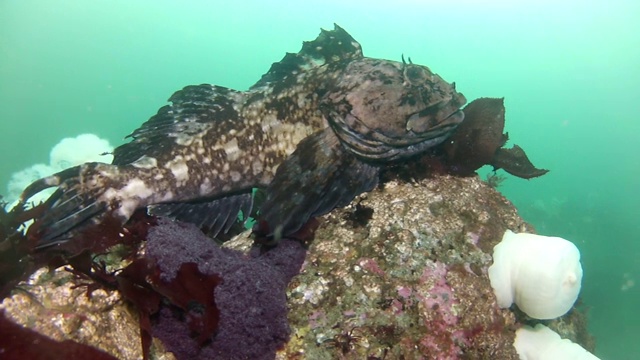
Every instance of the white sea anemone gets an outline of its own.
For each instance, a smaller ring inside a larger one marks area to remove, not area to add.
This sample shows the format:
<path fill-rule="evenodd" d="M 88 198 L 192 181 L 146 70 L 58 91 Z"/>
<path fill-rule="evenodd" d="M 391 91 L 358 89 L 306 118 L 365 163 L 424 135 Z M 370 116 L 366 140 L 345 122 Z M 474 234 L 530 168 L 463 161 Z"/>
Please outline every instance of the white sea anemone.
<path fill-rule="evenodd" d="M 113 159 L 113 155 L 101 155 L 113 151 L 113 146 L 110 145 L 108 140 L 102 139 L 93 134 L 81 134 L 74 138 L 65 138 L 53 147 L 50 153 L 49 164 L 40 163 L 12 174 L 11 178 L 8 184 L 8 191 L 4 200 L 8 202 L 8 210 L 15 205 L 15 201 L 26 187 L 34 181 L 65 169 L 66 168 L 88 162 L 94 161 L 110 163 Z M 30 201 L 37 203 L 47 199 L 55 189 L 48 189 L 31 198 Z"/>
<path fill-rule="evenodd" d="M 590 353 L 579 345 L 567 339 L 561 339 L 557 333 L 542 324 L 538 324 L 534 327 L 524 326 L 516 331 L 516 337 L 514 342 L 514 346 L 521 360 L 599 360 L 599 358 Z"/>
<path fill-rule="evenodd" d="M 508 308 L 515 302 L 520 309 L 532 318 L 541 319 L 552 319 L 563 315 L 569 311 L 576 301 L 581 287 L 582 269 L 580 262 L 580 253 L 574 244 L 562 238 L 523 233 L 517 234 L 507 230 L 499 244 L 494 247 L 493 256 L 493 263 L 488 270 L 490 281 L 500 307 Z"/>

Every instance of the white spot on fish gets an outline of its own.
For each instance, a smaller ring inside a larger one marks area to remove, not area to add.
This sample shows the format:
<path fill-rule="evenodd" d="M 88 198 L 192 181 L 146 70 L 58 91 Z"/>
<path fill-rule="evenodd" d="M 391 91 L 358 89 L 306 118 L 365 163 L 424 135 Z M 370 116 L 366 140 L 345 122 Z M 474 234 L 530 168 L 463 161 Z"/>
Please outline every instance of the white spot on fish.
<path fill-rule="evenodd" d="M 56 176 L 51 176 L 44 179 L 45 184 L 49 186 L 58 186 L 60 183 L 60 178 Z"/>
<path fill-rule="evenodd" d="M 209 178 L 205 178 L 203 182 L 201 183 L 200 188 L 200 195 L 204 196 L 209 194 L 210 193 L 212 189 L 212 185 L 210 180 Z"/>
<path fill-rule="evenodd" d="M 263 133 L 268 133 L 272 131 L 272 129 L 277 129 L 281 126 L 281 122 L 274 116 L 268 116 L 263 119 L 261 126 Z"/>
<path fill-rule="evenodd" d="M 148 169 L 154 168 L 157 167 L 157 161 L 155 158 L 146 156 L 147 155 L 143 155 L 142 157 L 131 163 L 131 165 L 137 168 Z"/>
<path fill-rule="evenodd" d="M 120 202 L 120 207 L 116 212 L 116 214 L 126 219 L 130 218 L 133 213 L 138 206 L 138 201 L 135 201 L 137 200 L 132 198 L 130 199 L 122 199 Z"/>
<path fill-rule="evenodd" d="M 181 186 L 183 182 L 186 182 L 189 178 L 189 168 L 184 160 L 183 156 L 177 156 L 175 159 L 167 163 L 164 167 L 171 171 L 177 183 L 176 186 Z"/>
<path fill-rule="evenodd" d="M 118 191 L 119 195 L 123 197 L 136 197 L 140 199 L 145 199 L 153 194 L 153 189 L 149 188 L 143 180 L 135 178 L 128 181 L 124 187 Z"/>
<path fill-rule="evenodd" d="M 252 162 L 252 167 L 253 175 L 256 175 L 260 174 L 263 170 L 263 166 L 262 162 L 256 160 Z"/>
<path fill-rule="evenodd" d="M 169 191 L 163 195 L 159 197 L 158 196 L 157 202 L 167 202 L 173 199 L 174 195 L 173 196 L 173 192 Z"/>
<path fill-rule="evenodd" d="M 194 120 L 177 123 L 174 126 L 174 132 L 169 133 L 168 136 L 174 137 L 176 144 L 183 146 L 190 146 L 194 140 L 200 139 L 205 132 L 209 129 L 210 125 L 206 123 L 201 123 L 195 122 L 196 118 L 192 119 Z"/>
<path fill-rule="evenodd" d="M 105 202 L 109 203 L 115 200 L 119 201 L 120 206 L 116 213 L 123 218 L 128 219 L 138 207 L 146 205 L 145 199 L 152 197 L 154 190 L 148 186 L 144 181 L 138 178 L 128 180 L 125 186 L 119 189 L 110 188 L 105 191 L 101 198 Z"/>
<path fill-rule="evenodd" d="M 231 171 L 230 174 L 231 179 L 233 182 L 237 182 L 240 181 L 241 177 L 241 174 L 237 171 Z"/>
<path fill-rule="evenodd" d="M 110 189 L 105 190 L 102 196 L 101 197 L 104 201 L 108 203 L 111 202 L 112 199 L 117 196 L 118 192 L 114 189 L 112 188 L 108 188 Z"/>
<path fill-rule="evenodd" d="M 236 138 L 233 138 L 233 139 L 223 145 L 224 150 L 227 155 L 227 159 L 232 162 L 237 160 L 242 154 L 242 150 L 240 150 L 238 146 L 238 142 Z"/>

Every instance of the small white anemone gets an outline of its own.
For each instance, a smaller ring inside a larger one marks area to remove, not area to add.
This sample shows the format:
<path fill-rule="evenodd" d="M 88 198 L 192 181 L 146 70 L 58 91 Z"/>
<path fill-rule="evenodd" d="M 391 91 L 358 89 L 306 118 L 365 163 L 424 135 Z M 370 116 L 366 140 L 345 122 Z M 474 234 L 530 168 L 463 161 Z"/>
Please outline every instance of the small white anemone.
<path fill-rule="evenodd" d="M 574 244 L 562 238 L 523 233 L 517 234 L 507 230 L 499 244 L 494 247 L 493 256 L 493 263 L 488 270 L 490 281 L 500 307 L 508 308 L 515 302 L 518 307 L 530 317 L 538 319 L 552 319 L 564 315 L 572 308 L 580 292 L 582 276 L 582 270 L 579 251 Z"/>
<path fill-rule="evenodd" d="M 599 360 L 599 358 L 590 353 L 579 345 L 567 339 L 561 339 L 557 333 L 542 324 L 538 324 L 534 327 L 524 326 L 516 331 L 514 346 L 521 360 Z"/>

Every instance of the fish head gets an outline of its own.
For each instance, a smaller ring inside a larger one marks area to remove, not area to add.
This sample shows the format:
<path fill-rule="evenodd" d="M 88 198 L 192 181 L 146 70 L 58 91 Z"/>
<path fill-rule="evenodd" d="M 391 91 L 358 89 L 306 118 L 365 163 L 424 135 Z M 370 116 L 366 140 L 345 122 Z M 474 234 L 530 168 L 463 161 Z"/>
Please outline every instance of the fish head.
<path fill-rule="evenodd" d="M 336 81 L 334 88 L 325 94 L 320 106 L 323 114 L 346 148 L 361 158 L 376 161 L 391 161 L 408 157 L 425 151 L 445 140 L 465 117 L 460 109 L 466 102 L 465 97 L 456 91 L 454 83 L 448 83 L 425 66 L 367 58 L 362 58 L 349 63 Z"/>

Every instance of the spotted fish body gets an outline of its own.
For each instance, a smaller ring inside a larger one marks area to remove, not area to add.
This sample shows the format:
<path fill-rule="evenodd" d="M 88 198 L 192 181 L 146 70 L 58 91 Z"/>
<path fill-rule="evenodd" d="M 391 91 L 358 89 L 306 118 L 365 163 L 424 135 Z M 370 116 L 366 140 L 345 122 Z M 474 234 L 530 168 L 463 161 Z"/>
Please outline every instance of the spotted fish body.
<path fill-rule="evenodd" d="M 44 188 L 58 186 L 57 192 L 42 205 L 47 209 L 36 221 L 40 248 L 63 243 L 86 224 L 97 223 L 108 213 L 125 223 L 136 209 L 149 206 L 157 213 L 215 228 L 214 233 L 227 230 L 234 221 L 239 211 L 250 212 L 252 188 L 264 188 L 267 196 L 259 214 L 269 228 L 267 236 L 280 237 L 296 231 L 310 218 L 346 204 L 361 192 L 372 190 L 377 182 L 379 169 L 389 163 L 420 153 L 444 140 L 464 118 L 460 108 L 467 101 L 449 84 L 423 66 L 363 57 L 359 43 L 338 26 L 332 31 L 323 31 L 315 41 L 305 42 L 300 53 L 289 53 L 247 91 L 243 92 L 213 85 L 189 86 L 175 93 L 158 113 L 131 134 L 132 141 L 115 149 L 113 164 L 86 163 L 32 183 L 22 194 L 23 202 Z"/>

